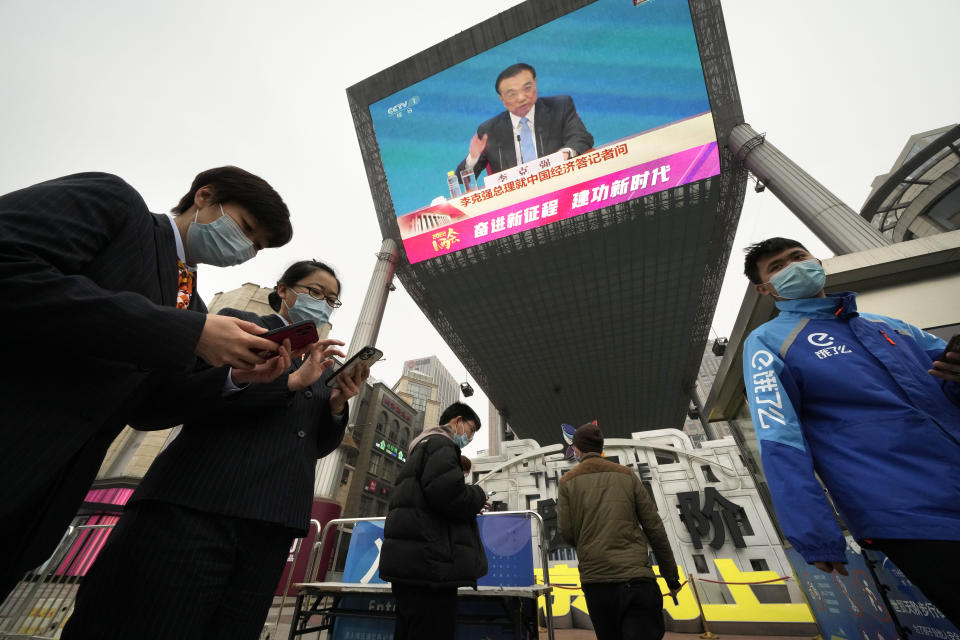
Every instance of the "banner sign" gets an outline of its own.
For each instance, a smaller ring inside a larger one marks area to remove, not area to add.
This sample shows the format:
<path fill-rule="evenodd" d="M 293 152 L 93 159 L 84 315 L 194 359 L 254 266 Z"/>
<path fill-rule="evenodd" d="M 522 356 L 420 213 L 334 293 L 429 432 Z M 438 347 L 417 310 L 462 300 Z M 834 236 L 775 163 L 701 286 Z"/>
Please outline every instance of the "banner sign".
<path fill-rule="evenodd" d="M 719 158 L 715 141 L 665 157 L 560 188 L 541 196 L 521 201 L 484 213 L 475 214 L 471 209 L 510 194 L 508 189 L 516 191 L 537 183 L 546 172 L 513 182 L 475 192 L 451 205 L 452 201 L 409 214 L 414 221 L 426 216 L 445 215 L 447 219 L 463 218 L 439 228 L 419 232 L 403 240 L 409 261 L 413 263 L 481 244 L 491 240 L 584 214 L 601 208 L 700 180 L 719 172 Z M 594 156 L 602 163 L 603 156 L 599 152 L 566 162 L 562 167 L 577 167 L 577 160 L 589 163 Z M 401 231 L 421 226 L 401 220 Z"/>
<path fill-rule="evenodd" d="M 825 638 L 843 638 L 849 640 L 892 640 L 898 637 L 890 612 L 882 601 L 880 588 L 872 577 L 859 547 L 848 542 L 846 553 L 848 576 L 822 572 L 806 562 L 795 549 L 785 549 L 789 560 L 794 567 L 801 587 Z M 910 640 L 960 640 L 960 633 L 922 594 L 890 560 L 878 551 L 866 551 L 879 562 L 876 570 L 878 579 L 890 588 L 887 597 L 899 623 L 910 628 Z"/>

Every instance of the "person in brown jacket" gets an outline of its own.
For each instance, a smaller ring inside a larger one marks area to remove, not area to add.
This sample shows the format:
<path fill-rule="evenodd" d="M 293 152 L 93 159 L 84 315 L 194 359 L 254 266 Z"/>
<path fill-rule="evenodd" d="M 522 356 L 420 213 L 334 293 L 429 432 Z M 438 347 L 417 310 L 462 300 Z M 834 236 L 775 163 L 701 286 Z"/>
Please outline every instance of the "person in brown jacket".
<path fill-rule="evenodd" d="M 589 612 L 598 640 L 659 640 L 664 636 L 663 598 L 648 559 L 647 540 L 652 548 L 671 595 L 675 596 L 681 587 L 673 554 L 655 503 L 636 474 L 628 468 L 601 457 L 604 436 L 598 426 L 586 423 L 575 431 L 572 446 L 581 463 L 559 480 L 558 525 L 561 536 L 576 547 L 582 588 L 586 598 Z"/>

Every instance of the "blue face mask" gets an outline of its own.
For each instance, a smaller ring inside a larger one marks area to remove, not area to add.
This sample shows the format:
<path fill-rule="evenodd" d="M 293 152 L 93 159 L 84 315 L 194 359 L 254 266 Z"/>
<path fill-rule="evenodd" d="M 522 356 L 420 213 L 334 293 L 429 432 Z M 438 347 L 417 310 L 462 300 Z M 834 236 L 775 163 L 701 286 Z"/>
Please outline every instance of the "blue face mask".
<path fill-rule="evenodd" d="M 187 251 L 194 262 L 223 267 L 236 265 L 248 261 L 256 255 L 254 244 L 243 232 L 237 223 L 230 216 L 225 215 L 220 204 L 221 217 L 209 224 L 201 224 L 197 222 L 199 207 L 192 225 L 188 227 L 186 239 Z"/>
<path fill-rule="evenodd" d="M 455 444 L 461 449 L 465 448 L 470 442 L 470 437 L 467 435 L 454 432 L 451 436 Z M 453 427 L 449 424 L 439 425 L 439 429 L 448 428 L 453 429 Z"/>
<path fill-rule="evenodd" d="M 791 300 L 809 298 L 816 295 L 823 289 L 826 277 L 823 268 L 816 259 L 792 263 L 771 277 L 769 282 L 776 290 L 776 295 L 780 298 Z"/>
<path fill-rule="evenodd" d="M 305 293 L 297 293 L 297 299 L 293 306 L 287 306 L 291 322 L 299 322 L 307 320 L 312 320 L 316 325 L 318 329 L 328 321 L 333 310 L 327 302 L 322 300 L 318 300 Z"/>

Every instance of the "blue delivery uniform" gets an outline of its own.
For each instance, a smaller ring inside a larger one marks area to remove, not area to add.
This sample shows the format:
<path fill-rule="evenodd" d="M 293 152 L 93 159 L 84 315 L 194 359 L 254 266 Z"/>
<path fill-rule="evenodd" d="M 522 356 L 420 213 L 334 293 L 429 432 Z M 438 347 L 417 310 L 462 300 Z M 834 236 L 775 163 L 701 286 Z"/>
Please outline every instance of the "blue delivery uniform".
<path fill-rule="evenodd" d="M 781 315 L 754 330 L 745 342 L 743 358 L 745 384 L 764 469 L 785 536 L 807 561 L 845 562 L 845 541 L 814 471 L 821 477 L 853 537 L 860 539 L 901 539 L 960 540 L 960 385 L 930 376 L 927 371 L 946 346 L 943 340 L 897 319 L 857 312 L 854 292 L 776 302 Z"/>

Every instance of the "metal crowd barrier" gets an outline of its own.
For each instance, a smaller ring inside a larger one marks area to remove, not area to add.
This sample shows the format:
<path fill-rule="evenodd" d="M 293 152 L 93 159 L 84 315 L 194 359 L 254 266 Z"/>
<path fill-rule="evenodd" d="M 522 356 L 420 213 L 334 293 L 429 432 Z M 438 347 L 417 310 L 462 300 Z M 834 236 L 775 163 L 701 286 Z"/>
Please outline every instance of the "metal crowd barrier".
<path fill-rule="evenodd" d="M 330 571 L 330 567 L 321 567 L 324 546 L 331 528 L 337 528 L 336 545 L 330 557 L 330 564 L 335 568 L 341 553 L 347 550 L 342 547 L 344 530 L 360 522 L 383 521 L 385 517 L 369 517 L 367 518 L 341 518 L 328 521 L 314 538 L 303 582 L 324 581 Z M 538 546 L 538 553 L 543 573 L 545 584 L 550 585 L 547 546 L 545 536 L 545 528 L 542 516 L 538 512 L 531 510 L 486 512 L 482 515 L 489 516 L 523 515 L 537 524 L 537 535 L 532 539 Z M 552 595 L 548 594 L 545 598 L 545 616 L 549 640 L 554 639 L 554 630 L 551 601 Z M 296 623 L 295 618 L 291 623 L 291 638 L 294 634 L 293 627 Z M 283 604 L 277 618 L 279 624 Z M 288 576 L 287 587 L 291 583 Z M 283 592 L 286 594 L 287 586 Z M 323 576 L 318 575 L 323 571 Z"/>
<path fill-rule="evenodd" d="M 304 549 L 304 542 L 311 537 L 309 533 L 306 537 L 296 539 L 295 548 L 292 554 L 293 556 L 289 571 L 284 582 L 277 613 L 274 619 L 274 629 L 279 629 L 281 625 L 288 594 L 300 556 Z M 310 551 L 308 558 L 304 579 L 311 575 L 312 566 L 316 561 L 314 557 L 319 548 L 318 539 L 322 528 L 320 522 L 315 519 L 310 519 L 310 529 L 313 533 L 311 542 L 307 547 Z"/>
<path fill-rule="evenodd" d="M 63 626 L 73 609 L 78 582 L 92 563 L 114 524 L 70 526 L 54 553 L 43 565 L 27 573 L 0 606 L 0 638 L 59 638 Z"/>
<path fill-rule="evenodd" d="M 27 573 L 0 606 L 0 639 L 58 639 L 65 623 L 72 612 L 79 582 L 95 559 L 115 524 L 109 524 L 70 526 L 52 556 L 42 565 Z M 275 618 L 275 628 L 279 629 L 285 613 L 292 615 L 295 604 L 291 603 L 287 613 L 288 593 L 292 584 L 296 567 L 302 553 L 309 552 L 303 581 L 308 582 L 326 578 L 329 568 L 320 566 L 323 556 L 323 547 L 331 528 L 335 526 L 339 534 L 329 561 L 334 568 L 346 549 L 343 545 L 343 525 L 350 527 L 358 522 L 384 520 L 377 518 L 334 519 L 322 526 L 318 520 L 311 520 L 312 535 L 297 540 Z M 492 512 L 485 515 L 526 515 L 537 523 L 538 535 L 535 539 L 538 543 L 545 581 L 549 584 L 548 563 L 542 518 L 536 511 L 511 511 L 507 512 Z M 547 622 L 549 634 L 553 638 L 551 608 L 547 606 Z M 324 577 L 317 575 L 323 570 Z"/>

